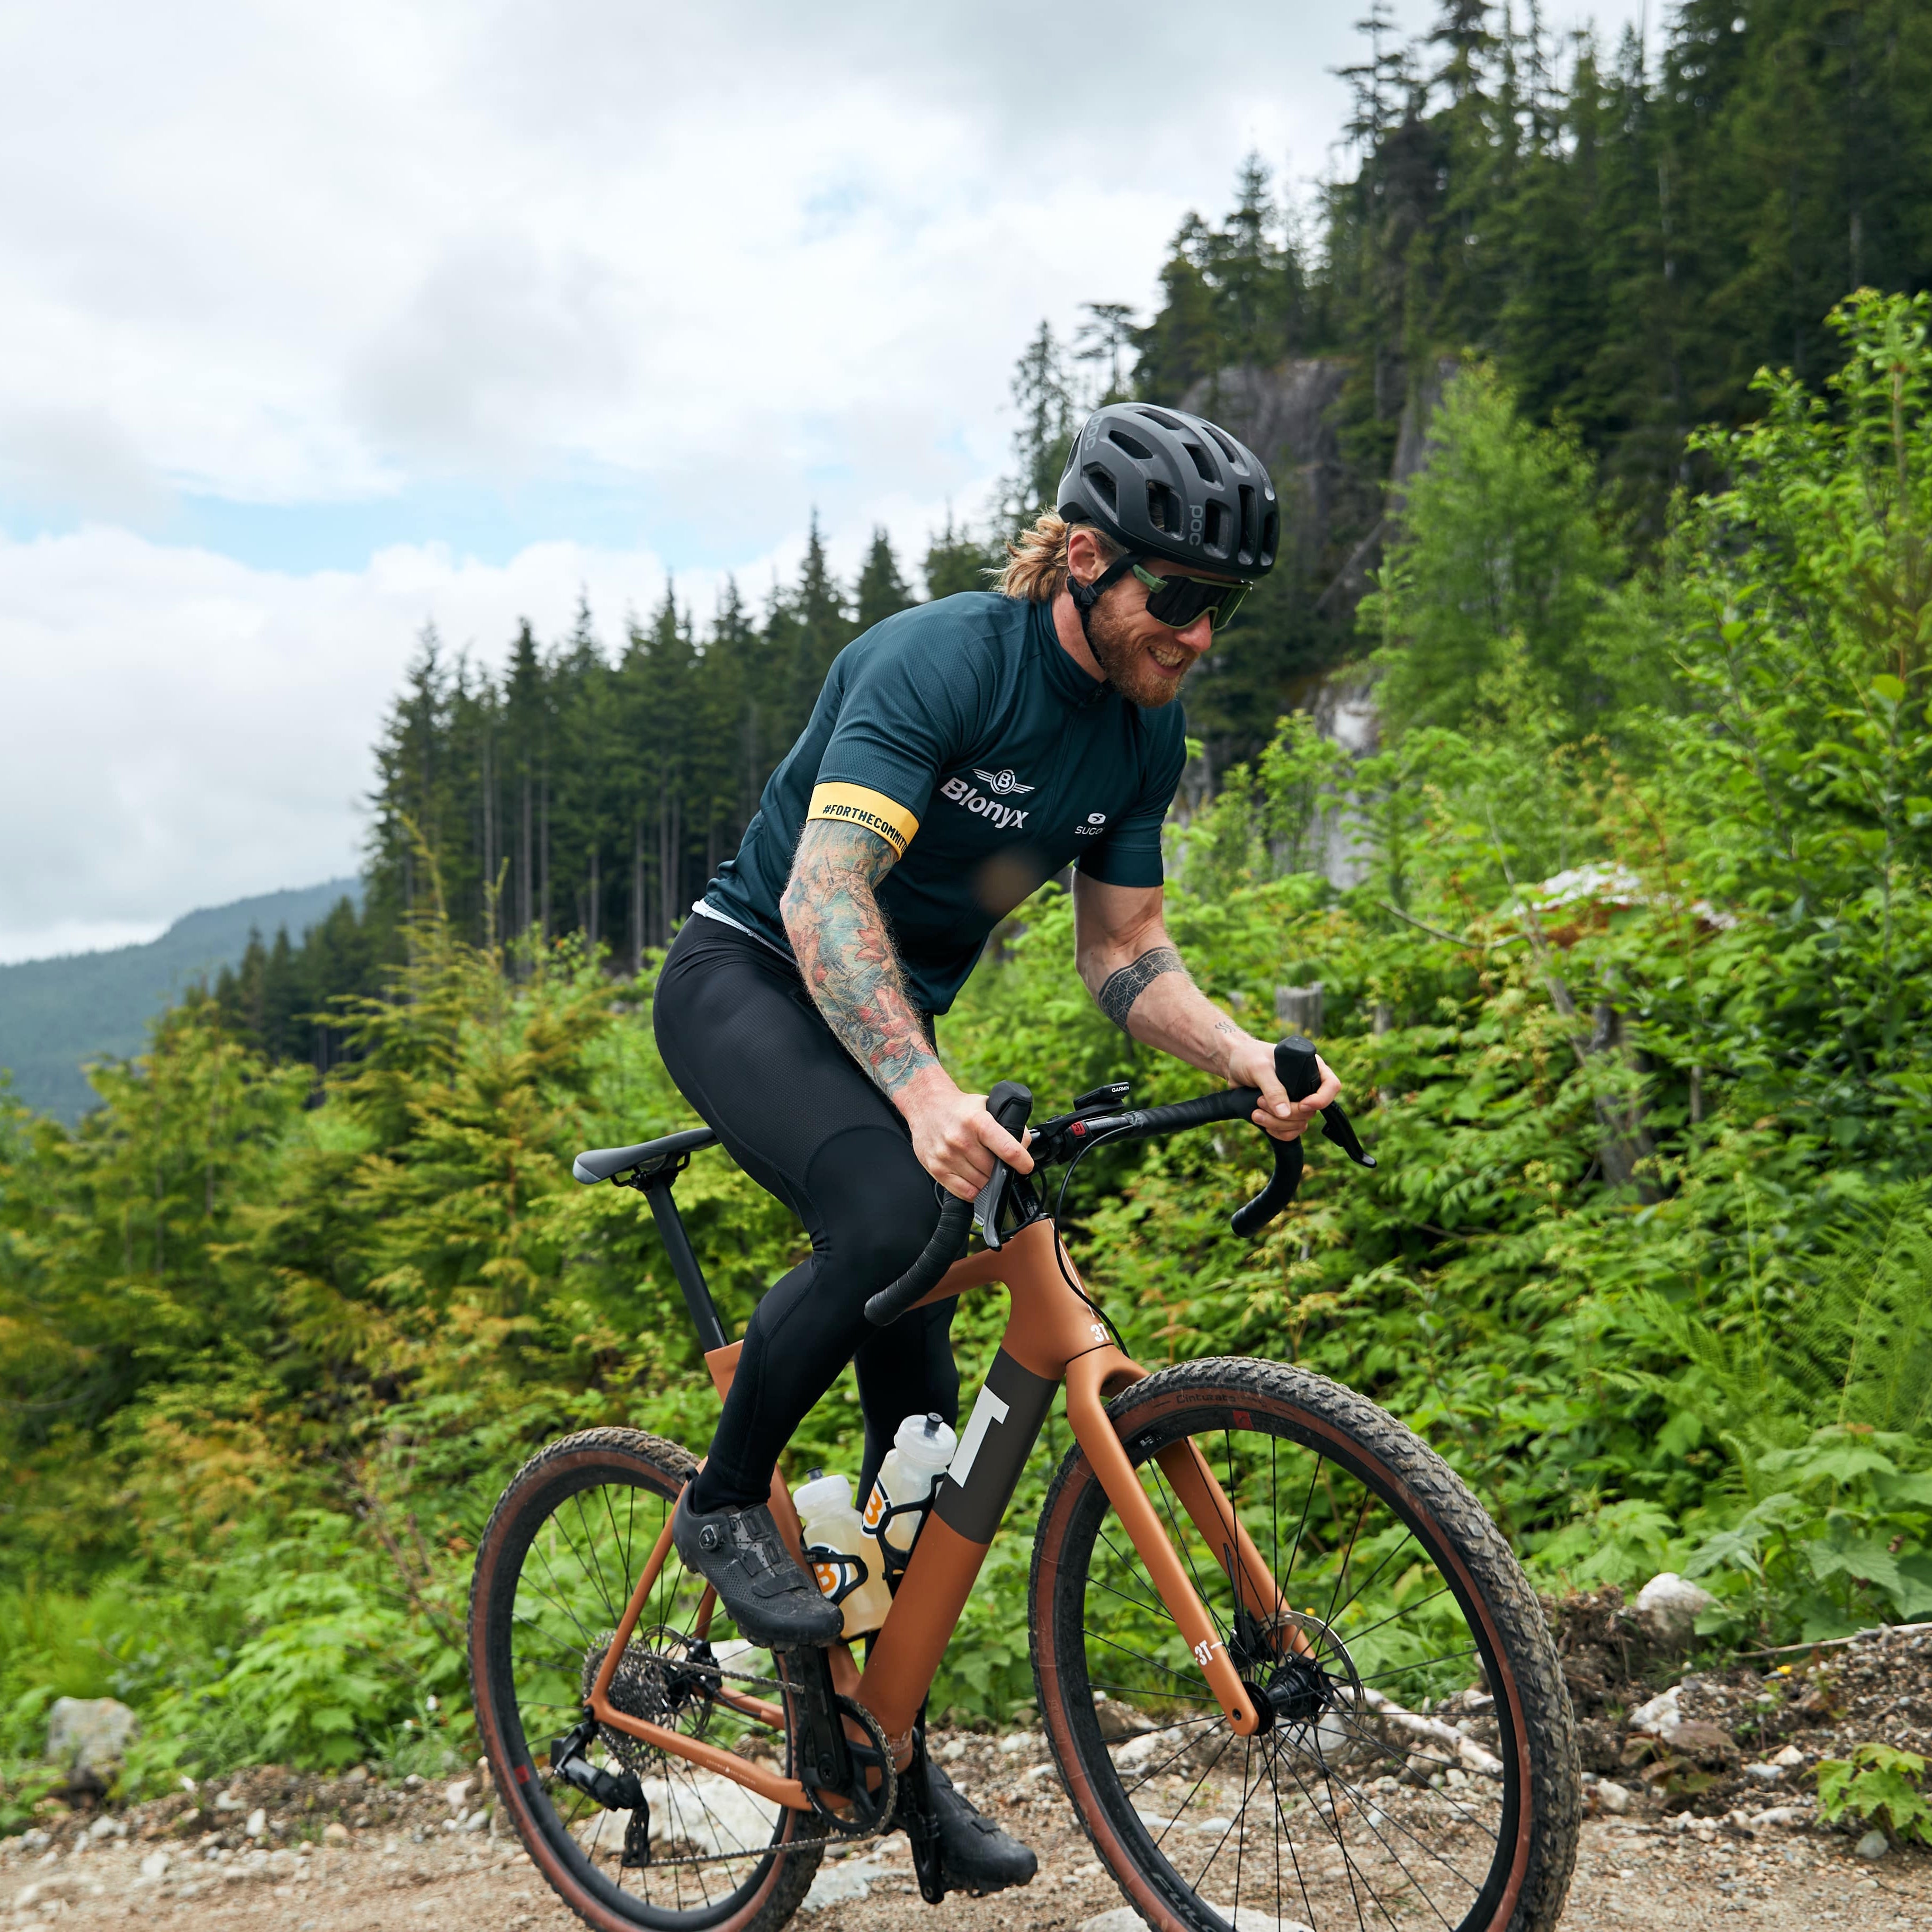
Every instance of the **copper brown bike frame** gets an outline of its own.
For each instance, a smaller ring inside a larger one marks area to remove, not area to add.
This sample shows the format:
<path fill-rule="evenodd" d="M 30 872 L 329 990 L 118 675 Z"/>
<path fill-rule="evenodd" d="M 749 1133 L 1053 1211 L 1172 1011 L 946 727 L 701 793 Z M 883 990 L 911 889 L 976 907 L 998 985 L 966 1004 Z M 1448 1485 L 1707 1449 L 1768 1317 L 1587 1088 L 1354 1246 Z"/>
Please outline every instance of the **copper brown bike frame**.
<path fill-rule="evenodd" d="M 1072 1284 L 1078 1280 L 1050 1221 L 1040 1218 L 1009 1238 L 999 1250 L 983 1250 L 956 1264 L 920 1306 L 995 1284 L 1008 1288 L 1010 1312 L 1001 1343 L 949 1475 L 927 1520 L 862 1674 L 843 1643 L 832 1647 L 834 1684 L 868 1708 L 903 1752 L 1030 1448 L 1053 1390 L 1064 1382 L 1070 1429 L 1236 1736 L 1253 1736 L 1263 1722 L 1104 1407 L 1148 1372 L 1122 1352 Z M 596 1721 L 732 1780 L 788 1809 L 812 1808 L 802 1786 L 712 1744 L 622 1712 L 610 1702 L 609 1685 L 670 1547 L 668 1522 L 651 1552 L 598 1672 L 587 1702 Z M 1178 1500 L 1250 1609 L 1266 1624 L 1285 1608 L 1277 1582 L 1199 1450 L 1186 1440 L 1160 1451 L 1156 1460 Z M 775 1475 L 770 1502 L 781 1528 L 802 1556 L 796 1514 L 783 1482 Z M 734 1693 L 723 1701 L 758 1721 L 782 1729 L 785 1717 L 780 1706 Z M 712 1349 L 706 1359 L 721 1395 L 730 1387 L 740 1346 Z"/>

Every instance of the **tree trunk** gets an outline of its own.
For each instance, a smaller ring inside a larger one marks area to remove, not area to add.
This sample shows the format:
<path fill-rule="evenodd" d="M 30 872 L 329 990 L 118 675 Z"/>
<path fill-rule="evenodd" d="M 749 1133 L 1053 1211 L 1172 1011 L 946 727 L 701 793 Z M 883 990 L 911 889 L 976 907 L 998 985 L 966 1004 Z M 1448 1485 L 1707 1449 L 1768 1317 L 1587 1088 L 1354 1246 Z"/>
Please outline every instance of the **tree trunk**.
<path fill-rule="evenodd" d="M 641 816 L 634 820 L 634 848 L 630 895 L 630 947 L 633 973 L 641 973 L 645 940 L 644 863 Z"/>
<path fill-rule="evenodd" d="M 518 929 L 520 935 L 528 932 L 533 915 L 533 800 L 532 779 L 526 768 L 522 779 L 522 831 L 518 918 Z"/>
<path fill-rule="evenodd" d="M 551 890 L 550 819 L 550 778 L 546 752 L 542 784 L 540 812 L 541 822 L 540 853 L 541 867 L 540 929 L 542 939 L 547 944 L 551 934 Z"/>

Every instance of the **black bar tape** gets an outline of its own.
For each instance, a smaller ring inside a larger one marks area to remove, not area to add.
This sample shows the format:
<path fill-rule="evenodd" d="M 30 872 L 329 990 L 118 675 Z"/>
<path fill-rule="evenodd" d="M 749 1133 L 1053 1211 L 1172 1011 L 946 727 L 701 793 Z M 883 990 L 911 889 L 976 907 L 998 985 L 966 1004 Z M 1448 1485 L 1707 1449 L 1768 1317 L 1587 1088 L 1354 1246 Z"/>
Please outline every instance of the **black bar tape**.
<path fill-rule="evenodd" d="M 948 1192 L 935 1229 L 926 1249 L 898 1280 L 868 1298 L 865 1310 L 867 1321 L 878 1328 L 890 1326 L 939 1282 L 962 1250 L 970 1228 L 973 1204 Z"/>

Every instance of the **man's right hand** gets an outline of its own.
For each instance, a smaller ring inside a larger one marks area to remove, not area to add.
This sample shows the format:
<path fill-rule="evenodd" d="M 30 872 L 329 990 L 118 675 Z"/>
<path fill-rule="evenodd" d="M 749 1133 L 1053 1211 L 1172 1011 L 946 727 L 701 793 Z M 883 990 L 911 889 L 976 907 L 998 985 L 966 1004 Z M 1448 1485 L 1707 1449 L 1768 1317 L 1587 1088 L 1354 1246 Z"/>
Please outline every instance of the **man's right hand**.
<path fill-rule="evenodd" d="M 991 1180 L 996 1160 L 1004 1160 L 1022 1174 L 1031 1172 L 1034 1162 L 1022 1144 L 1005 1130 L 986 1108 L 986 1095 L 963 1092 L 944 1070 L 934 1066 L 922 1070 L 892 1096 L 910 1128 L 914 1151 L 922 1167 L 952 1195 L 966 1200 L 974 1199 Z"/>

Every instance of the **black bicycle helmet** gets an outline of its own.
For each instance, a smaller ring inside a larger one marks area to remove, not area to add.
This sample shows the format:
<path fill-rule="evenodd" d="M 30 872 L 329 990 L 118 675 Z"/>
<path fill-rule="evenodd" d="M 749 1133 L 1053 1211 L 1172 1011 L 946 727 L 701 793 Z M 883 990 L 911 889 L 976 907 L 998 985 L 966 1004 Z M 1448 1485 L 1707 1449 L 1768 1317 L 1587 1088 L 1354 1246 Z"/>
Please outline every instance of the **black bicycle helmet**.
<path fill-rule="evenodd" d="M 1271 570 L 1279 548 L 1280 511 L 1274 486 L 1260 460 L 1234 438 L 1198 416 L 1143 404 L 1108 404 L 1089 416 L 1077 439 L 1058 491 L 1058 512 L 1069 523 L 1090 523 L 1132 554 L 1163 559 L 1252 582 Z"/>

